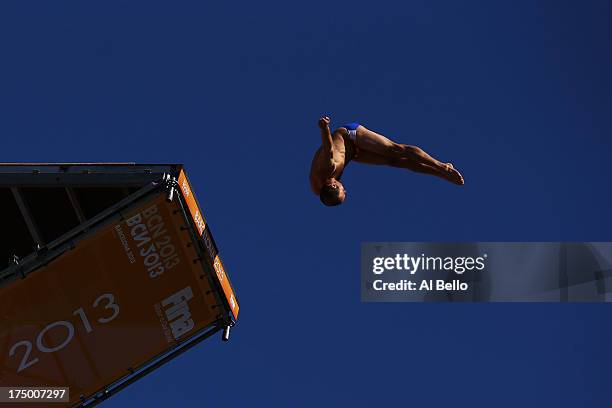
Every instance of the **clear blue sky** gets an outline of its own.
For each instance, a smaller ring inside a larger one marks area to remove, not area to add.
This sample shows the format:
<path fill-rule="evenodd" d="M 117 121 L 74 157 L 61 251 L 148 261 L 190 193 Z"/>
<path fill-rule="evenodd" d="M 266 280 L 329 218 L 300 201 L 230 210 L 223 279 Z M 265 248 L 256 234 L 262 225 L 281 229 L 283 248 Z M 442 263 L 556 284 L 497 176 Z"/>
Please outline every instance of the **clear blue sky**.
<path fill-rule="evenodd" d="M 3 2 L 0 6 L 0 128 L 2 161 L 120 161 L 185 163 L 241 301 L 241 316 L 228 344 L 210 339 L 106 402 L 109 407 L 158 406 L 295 407 L 331 406 L 608 407 L 612 308 L 605 304 L 361 304 L 359 254 L 361 241 L 611 240 L 612 86 L 612 5 L 605 1 L 378 1 L 120 2 Z M 460 168 L 467 182 L 463 188 L 401 170 L 350 165 L 344 176 L 349 195 L 344 206 L 325 209 L 309 191 L 307 175 L 311 157 L 320 140 L 315 120 L 327 113 L 335 124 L 356 120 L 399 141 L 417 145 Z"/>

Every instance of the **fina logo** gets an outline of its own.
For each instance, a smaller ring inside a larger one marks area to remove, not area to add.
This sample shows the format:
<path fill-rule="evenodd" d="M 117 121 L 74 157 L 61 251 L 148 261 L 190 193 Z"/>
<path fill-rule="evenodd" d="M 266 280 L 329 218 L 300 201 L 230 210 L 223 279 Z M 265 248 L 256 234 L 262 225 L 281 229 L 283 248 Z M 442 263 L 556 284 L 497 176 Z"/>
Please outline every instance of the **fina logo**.
<path fill-rule="evenodd" d="M 178 340 L 183 335 L 193 329 L 194 325 L 187 302 L 193 298 L 193 293 L 190 287 L 186 287 L 162 301 L 162 306 L 165 307 L 170 306 L 165 312 L 166 317 L 170 325 L 174 338 Z"/>
<path fill-rule="evenodd" d="M 225 279 L 225 273 L 220 261 L 218 257 L 216 257 L 216 258 L 213 265 L 215 270 L 217 273 L 219 280 L 222 281 Z"/>

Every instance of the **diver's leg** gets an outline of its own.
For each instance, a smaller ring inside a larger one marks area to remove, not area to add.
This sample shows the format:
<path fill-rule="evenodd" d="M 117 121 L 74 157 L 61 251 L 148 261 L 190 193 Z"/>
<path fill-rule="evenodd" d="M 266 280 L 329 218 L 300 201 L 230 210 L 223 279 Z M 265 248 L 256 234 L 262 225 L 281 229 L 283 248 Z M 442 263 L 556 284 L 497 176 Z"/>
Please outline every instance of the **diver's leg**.
<path fill-rule="evenodd" d="M 361 163 L 373 165 L 384 165 L 397 168 L 407 169 L 415 172 L 433 175 L 444 179 L 448 180 L 448 175 L 446 172 L 442 172 L 427 165 L 414 162 L 414 161 L 401 158 L 391 158 L 367 151 L 362 150 L 354 161 Z"/>
<path fill-rule="evenodd" d="M 370 130 L 361 125 L 357 129 L 356 145 L 363 151 L 368 151 L 376 154 L 394 159 L 403 159 L 412 163 L 415 168 L 419 168 L 424 165 L 438 172 L 440 174 L 435 174 L 457 184 L 463 184 L 463 178 L 459 172 L 449 163 L 444 163 L 435 159 L 418 147 L 414 146 L 397 143 L 384 136 Z M 410 164 L 404 163 L 405 167 Z"/>

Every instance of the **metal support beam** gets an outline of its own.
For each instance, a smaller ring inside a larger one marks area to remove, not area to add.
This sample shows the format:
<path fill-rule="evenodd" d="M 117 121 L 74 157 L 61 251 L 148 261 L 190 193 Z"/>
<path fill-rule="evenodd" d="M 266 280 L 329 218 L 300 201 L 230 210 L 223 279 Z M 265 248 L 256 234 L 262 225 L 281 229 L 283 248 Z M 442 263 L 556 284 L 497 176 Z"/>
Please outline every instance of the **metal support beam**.
<path fill-rule="evenodd" d="M 35 222 L 23 197 L 19 188 L 11 187 L 11 191 L 15 199 L 19 209 L 35 244 L 39 247 L 44 246 L 44 241 L 40 232 Z"/>
<path fill-rule="evenodd" d="M 73 188 L 71 187 L 66 187 L 65 190 L 68 196 L 72 206 L 76 214 L 80 224 L 86 221 L 86 218 L 79 203 Z"/>
<path fill-rule="evenodd" d="M 56 258 L 66 251 L 74 248 L 75 243 L 81 239 L 86 231 L 92 232 L 111 222 L 111 220 L 121 220 L 123 216 L 121 212 L 127 208 L 134 208 L 140 200 L 144 200 L 151 194 L 155 194 L 162 185 L 153 183 L 142 188 L 136 192 L 110 207 L 51 242 L 47 243 L 46 247 L 47 251 L 41 251 L 28 255 L 19 261 L 20 272 L 27 274 Z M 5 271 L 0 271 L 0 275 L 4 275 L 4 279 L 0 279 L 0 288 L 6 284 L 6 280 L 14 276 L 14 270 L 10 267 Z"/>
<path fill-rule="evenodd" d="M 226 342 L 229 341 L 230 334 L 230 330 L 231 326 L 229 325 L 223 329 L 222 337 L 222 341 Z"/>

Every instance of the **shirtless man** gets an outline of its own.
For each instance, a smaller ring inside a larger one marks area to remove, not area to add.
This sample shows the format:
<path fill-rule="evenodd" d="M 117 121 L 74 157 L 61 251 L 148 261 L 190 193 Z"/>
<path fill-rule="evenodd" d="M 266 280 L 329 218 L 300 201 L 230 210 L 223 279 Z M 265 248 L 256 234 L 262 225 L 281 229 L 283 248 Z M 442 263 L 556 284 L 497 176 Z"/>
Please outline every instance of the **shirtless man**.
<path fill-rule="evenodd" d="M 331 132 L 329 126 L 330 118 L 326 116 L 319 119 L 318 124 L 321 132 L 322 144 L 315 154 L 311 165 L 310 176 L 311 189 L 327 207 L 341 204 L 346 199 L 346 191 L 340 179 L 345 168 L 351 160 L 362 163 L 377 165 L 384 165 L 407 169 L 417 172 L 434 175 L 456 184 L 463 185 L 464 179 L 451 163 L 443 163 L 433 158 L 418 147 L 396 143 L 384 136 L 376 133 L 357 123 L 348 123 Z"/>

